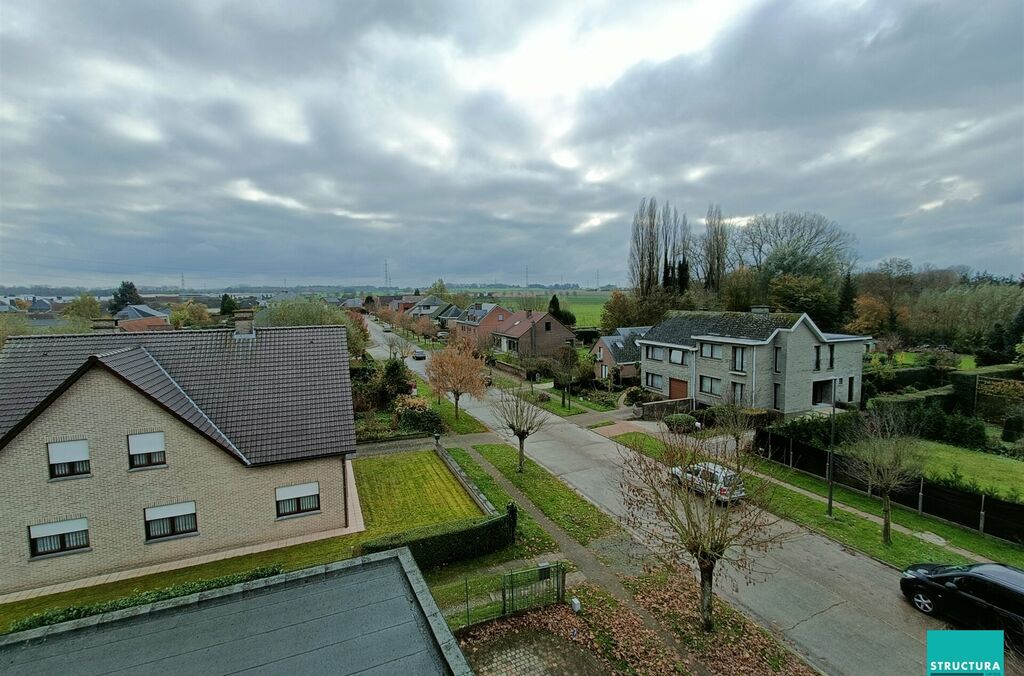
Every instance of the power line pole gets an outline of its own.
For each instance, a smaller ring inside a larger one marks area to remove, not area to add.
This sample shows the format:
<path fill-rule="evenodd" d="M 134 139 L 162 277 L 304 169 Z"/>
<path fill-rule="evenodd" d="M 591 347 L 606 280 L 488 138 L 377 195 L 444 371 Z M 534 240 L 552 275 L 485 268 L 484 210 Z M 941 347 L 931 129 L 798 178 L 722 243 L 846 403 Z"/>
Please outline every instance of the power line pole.
<path fill-rule="evenodd" d="M 600 288 L 600 273 L 598 269 L 596 272 L 596 288 Z"/>
<path fill-rule="evenodd" d="M 525 267 L 525 284 L 526 288 L 529 288 L 529 268 L 528 263 Z"/>

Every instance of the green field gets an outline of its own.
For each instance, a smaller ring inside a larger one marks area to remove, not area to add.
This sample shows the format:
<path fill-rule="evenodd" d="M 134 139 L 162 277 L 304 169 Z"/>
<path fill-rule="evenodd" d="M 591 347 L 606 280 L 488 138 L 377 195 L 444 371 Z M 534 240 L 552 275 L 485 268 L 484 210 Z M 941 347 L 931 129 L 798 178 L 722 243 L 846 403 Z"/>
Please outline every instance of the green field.
<path fill-rule="evenodd" d="M 558 296 L 561 308 L 570 310 L 575 314 L 578 327 L 591 326 L 600 326 L 602 308 L 610 296 L 610 292 L 582 291 L 548 291 L 532 293 L 523 291 L 518 293 L 505 290 L 506 292 L 497 296 L 497 301 L 510 310 L 529 309 L 546 310 L 552 294 Z"/>

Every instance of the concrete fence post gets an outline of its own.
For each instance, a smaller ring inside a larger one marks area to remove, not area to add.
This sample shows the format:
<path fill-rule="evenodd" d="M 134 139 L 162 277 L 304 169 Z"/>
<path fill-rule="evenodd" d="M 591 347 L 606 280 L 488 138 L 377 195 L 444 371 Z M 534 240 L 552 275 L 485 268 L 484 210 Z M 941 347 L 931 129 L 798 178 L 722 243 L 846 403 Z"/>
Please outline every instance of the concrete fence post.
<path fill-rule="evenodd" d="M 984 510 L 985 500 L 985 494 L 982 494 L 981 499 L 981 505 L 979 521 L 979 533 L 984 533 L 985 509 Z"/>
<path fill-rule="evenodd" d="M 923 515 L 923 475 L 919 480 L 918 508 L 917 510 L 919 515 Z"/>

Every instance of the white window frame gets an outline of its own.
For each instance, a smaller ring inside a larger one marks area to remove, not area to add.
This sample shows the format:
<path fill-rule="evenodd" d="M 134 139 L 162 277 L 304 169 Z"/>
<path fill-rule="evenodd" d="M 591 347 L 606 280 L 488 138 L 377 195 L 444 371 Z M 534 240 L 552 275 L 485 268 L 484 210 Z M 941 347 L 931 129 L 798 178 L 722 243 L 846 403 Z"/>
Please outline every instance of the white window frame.
<path fill-rule="evenodd" d="M 731 370 L 737 372 L 746 373 L 746 348 L 742 346 L 732 346 L 732 355 Z M 737 356 L 739 356 L 739 363 L 737 366 Z"/>
<path fill-rule="evenodd" d="M 699 377 L 699 393 L 715 396 L 721 396 L 721 379 L 703 375 Z M 704 385 L 705 381 L 708 383 L 709 387 L 705 390 Z M 715 392 L 716 386 L 718 391 Z"/>
<path fill-rule="evenodd" d="M 686 366 L 686 351 L 681 349 L 671 348 L 669 350 L 669 362 L 672 364 Z M 679 360 L 677 361 L 673 358 L 677 355 L 679 356 Z"/>
<path fill-rule="evenodd" d="M 156 541 L 185 535 L 198 534 L 197 513 L 195 501 L 190 501 L 146 508 L 144 512 L 145 529 L 147 542 Z M 171 530 L 166 533 L 153 535 L 150 524 L 156 521 L 170 520 Z M 188 524 L 188 519 L 180 520 L 179 519 L 192 515 L 192 529 L 182 527 L 183 523 Z"/>
<path fill-rule="evenodd" d="M 645 386 L 649 388 L 656 389 L 659 391 L 663 391 L 664 382 L 663 375 L 654 373 L 648 372 L 645 375 Z M 659 381 L 658 384 L 652 384 L 655 380 Z"/>
<path fill-rule="evenodd" d="M 722 347 L 720 344 L 707 342 L 701 342 L 700 347 L 700 353 L 702 358 L 718 359 L 722 359 Z M 705 347 L 709 348 L 705 351 Z"/>
<path fill-rule="evenodd" d="M 606 363 L 601 365 L 601 370 L 602 378 L 608 378 L 609 376 L 609 369 Z"/>

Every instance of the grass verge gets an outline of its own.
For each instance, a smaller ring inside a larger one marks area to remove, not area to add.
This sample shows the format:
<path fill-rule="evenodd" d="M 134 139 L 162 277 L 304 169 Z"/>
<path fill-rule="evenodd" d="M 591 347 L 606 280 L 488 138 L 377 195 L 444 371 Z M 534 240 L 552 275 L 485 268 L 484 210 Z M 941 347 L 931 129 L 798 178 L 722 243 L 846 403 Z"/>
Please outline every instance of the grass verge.
<path fill-rule="evenodd" d="M 987 537 L 967 529 L 918 514 L 901 506 L 894 505 L 892 519 L 894 523 L 919 532 L 927 531 L 940 536 L 952 545 L 989 559 L 1024 568 L 1024 548 L 995 538 Z M 825 481 L 765 460 L 758 460 L 757 467 L 760 471 L 782 481 L 822 496 L 827 496 L 827 485 Z M 879 500 L 837 485 L 833 488 L 836 501 L 872 515 L 881 516 L 881 504 Z"/>
<path fill-rule="evenodd" d="M 440 415 L 446 428 L 453 434 L 468 434 L 486 432 L 488 428 L 461 408 L 457 418 L 454 404 L 445 397 L 441 397 L 440 402 L 429 384 L 417 375 L 416 380 L 418 396 L 425 398 L 430 402 L 431 408 Z"/>
<path fill-rule="evenodd" d="M 983 491 L 1011 501 L 1020 502 L 1024 499 L 1024 461 L 991 453 L 986 453 L 919 438 L 915 443 L 924 461 L 924 468 L 926 476 L 937 478 L 947 477 L 955 472 L 961 474 L 964 480 L 976 482 L 979 488 Z"/>
<path fill-rule="evenodd" d="M 581 544 L 586 545 L 593 540 L 617 533 L 619 528 L 617 523 L 531 459 L 527 457 L 523 474 L 517 471 L 517 450 L 507 445 L 495 444 L 473 447 L 503 474 L 508 480 L 520 490 L 549 518 Z"/>
<path fill-rule="evenodd" d="M 574 401 L 570 402 L 570 407 L 562 406 L 560 394 L 543 390 L 537 390 L 533 391 L 523 391 L 524 398 L 537 406 L 542 408 L 554 414 L 564 417 L 580 414 L 591 410 Z M 548 401 L 540 401 L 540 393 L 546 393 L 550 398 Z"/>

